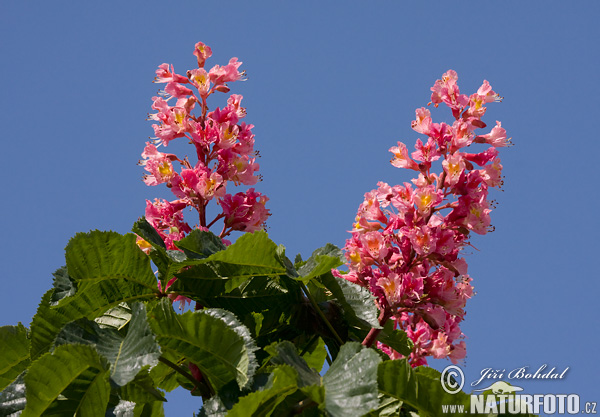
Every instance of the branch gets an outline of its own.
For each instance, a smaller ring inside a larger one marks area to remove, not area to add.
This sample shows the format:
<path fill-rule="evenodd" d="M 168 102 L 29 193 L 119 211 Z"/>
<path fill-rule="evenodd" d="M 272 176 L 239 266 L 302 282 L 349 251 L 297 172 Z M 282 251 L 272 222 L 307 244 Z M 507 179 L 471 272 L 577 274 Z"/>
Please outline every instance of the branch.
<path fill-rule="evenodd" d="M 371 347 L 376 340 L 378 336 L 382 329 L 371 328 L 371 329 L 361 344 L 367 347 Z M 388 307 L 381 312 L 381 313 L 378 319 L 379 323 L 382 328 L 390 317 L 392 315 Z"/>

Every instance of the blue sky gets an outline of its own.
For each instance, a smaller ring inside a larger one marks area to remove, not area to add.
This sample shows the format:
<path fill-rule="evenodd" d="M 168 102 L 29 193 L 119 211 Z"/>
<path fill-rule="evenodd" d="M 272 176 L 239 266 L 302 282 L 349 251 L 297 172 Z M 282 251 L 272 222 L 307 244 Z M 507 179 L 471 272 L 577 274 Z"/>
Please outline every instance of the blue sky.
<path fill-rule="evenodd" d="M 233 55 L 239 58 L 248 74 L 247 82 L 232 84 L 233 92 L 244 95 L 248 123 L 254 124 L 263 180 L 255 187 L 269 197 L 271 239 L 286 246 L 290 255 L 309 253 L 328 242 L 343 246 L 362 196 L 380 181 L 397 184 L 411 179 L 411 174 L 390 166 L 388 149 L 401 139 L 411 147 L 420 136 L 409 128 L 415 109 L 429 102 L 431 85 L 449 68 L 458 72 L 461 91 L 471 94 L 486 78 L 505 101 L 489 106 L 485 120 L 491 127 L 499 119 L 516 146 L 501 151 L 505 177 L 504 191 L 493 194 L 499 206 L 492 214 L 494 233 L 473 239 L 474 249 L 467 257 L 477 294 L 469 303 L 463 331 L 467 336 L 466 383 L 470 383 L 486 368 L 511 370 L 523 366 L 569 368 L 564 381 L 510 381 L 531 393 L 579 393 L 584 401 L 600 401 L 597 389 L 600 367 L 596 349 L 600 342 L 599 273 L 594 261 L 598 254 L 598 152 L 600 37 L 600 3 L 555 1 L 419 2 L 390 1 L 304 2 L 267 1 L 191 2 L 132 1 L 124 2 L 3 2 L 0 6 L 0 76 L 4 82 L 0 113 L 2 121 L 2 215 L 5 235 L 0 244 L 5 289 L 0 293 L 0 324 L 29 323 L 42 294 L 51 286 L 51 273 L 64 264 L 64 247 L 74 233 L 96 229 L 126 232 L 144 211 L 145 199 L 170 196 L 164 189 L 146 187 L 141 181 L 142 169 L 136 165 L 152 128 L 145 119 L 158 86 L 151 83 L 157 65 L 172 62 L 179 73 L 194 67 L 193 45 L 201 40 L 213 48 L 213 57 L 206 65 L 225 64 Z M 174 396 L 166 415 L 197 410 L 193 401 Z M 432 364 L 439 369 L 451 363 L 443 361 Z M 437 122 L 448 115 L 436 112 Z"/>

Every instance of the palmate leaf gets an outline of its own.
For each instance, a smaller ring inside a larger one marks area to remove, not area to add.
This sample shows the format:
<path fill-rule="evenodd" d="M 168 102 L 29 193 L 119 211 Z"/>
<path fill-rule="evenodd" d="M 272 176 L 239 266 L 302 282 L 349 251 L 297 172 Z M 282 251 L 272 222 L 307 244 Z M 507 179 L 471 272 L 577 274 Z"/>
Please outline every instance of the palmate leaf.
<path fill-rule="evenodd" d="M 149 258 L 137 247 L 134 235 L 130 234 L 123 236 L 113 232 L 94 231 L 86 234 L 80 233 L 71 239 L 66 249 L 66 258 L 68 274 L 77 287 L 77 291 L 74 295 L 61 299 L 57 307 L 72 320 L 84 317 L 94 319 L 110 308 L 118 305 L 123 302 L 129 302 L 154 299 L 159 293 L 156 278 L 151 270 Z"/>
<path fill-rule="evenodd" d="M 27 336 L 27 329 L 20 323 L 16 326 L 6 326 L 0 327 L 0 392 L 14 381 L 30 364 L 30 342 Z"/>
<path fill-rule="evenodd" d="M 215 389 L 219 389 L 232 380 L 236 380 L 240 388 L 244 388 L 250 384 L 257 366 L 253 351 L 257 349 L 248 331 L 230 312 L 222 310 L 204 310 L 193 312 L 189 312 L 179 315 L 175 313 L 170 302 L 163 300 L 154 307 L 148 314 L 150 326 L 156 335 L 160 346 L 185 357 L 197 365 L 203 375 Z"/>
<path fill-rule="evenodd" d="M 157 401 L 163 402 L 167 401 L 163 393 L 155 387 L 155 383 L 150 375 L 147 367 L 140 371 L 133 380 L 124 386 L 120 387 L 119 391 L 119 399 L 129 401 L 136 403 L 149 403 Z"/>
<path fill-rule="evenodd" d="M 270 364 L 279 365 L 283 364 L 288 365 L 294 368 L 298 375 L 297 384 L 299 388 L 300 388 L 312 385 L 321 385 L 321 378 L 319 374 L 308 366 L 305 360 L 299 356 L 295 346 L 290 341 L 284 341 L 280 343 L 266 347 L 265 350 L 272 356 L 270 359 Z"/>
<path fill-rule="evenodd" d="M 320 276 L 329 272 L 334 268 L 338 267 L 344 263 L 344 259 L 342 251 L 334 245 L 328 243 L 328 244 L 314 251 L 309 259 L 298 269 L 298 273 L 302 278 L 305 283 L 312 278 Z"/>
<path fill-rule="evenodd" d="M 54 272 L 54 288 L 45 293 L 32 320 L 30 333 L 31 345 L 31 359 L 34 360 L 49 350 L 58 332 L 68 323 L 74 319 L 64 312 L 52 307 L 57 305 L 61 300 L 75 294 L 76 290 L 75 284 L 68 273 L 65 265 Z"/>
<path fill-rule="evenodd" d="M 379 324 L 378 317 L 379 312 L 375 303 L 375 298 L 368 290 L 342 278 L 338 278 L 329 273 L 321 276 L 322 283 L 330 290 L 341 305 L 344 310 L 347 321 L 352 325 L 366 329 L 375 328 L 382 328 Z"/>
<path fill-rule="evenodd" d="M 227 248 L 219 237 L 208 231 L 204 231 L 196 229 L 185 237 L 175 243 L 178 248 L 182 250 L 188 258 L 203 259 Z"/>
<path fill-rule="evenodd" d="M 227 415 L 227 417 L 257 417 L 270 416 L 277 406 L 285 400 L 287 396 L 292 394 L 297 391 L 297 373 L 295 369 L 288 365 L 283 364 L 275 368 L 269 379 L 267 386 L 262 390 L 253 392 L 241 398 L 238 403 L 234 405 Z"/>
<path fill-rule="evenodd" d="M 67 267 L 63 266 L 57 270 L 53 273 L 54 278 L 53 283 L 54 290 L 52 294 L 51 301 L 51 305 L 55 306 L 64 298 L 71 296 L 75 294 L 77 290 L 76 285 L 68 274 Z"/>
<path fill-rule="evenodd" d="M 362 416 L 378 406 L 377 368 L 382 359 L 373 349 L 369 349 L 355 342 L 348 342 L 342 346 L 337 357 L 323 378 L 323 384 L 325 388 L 325 404 L 327 412 L 334 417 L 345 417 Z"/>
<path fill-rule="evenodd" d="M 131 309 L 127 303 L 120 303 L 120 304 L 107 310 L 105 313 L 100 316 L 95 318 L 94 321 L 99 324 L 100 328 L 112 328 L 118 330 L 122 329 L 131 319 L 132 315 Z"/>
<path fill-rule="evenodd" d="M 110 393 L 108 363 L 98 355 L 93 347 L 82 345 L 64 345 L 56 348 L 52 354 L 47 353 L 32 364 L 25 376 L 25 383 L 27 395 L 27 405 L 21 417 L 38 416 L 46 412 L 57 415 L 104 416 Z"/>
<path fill-rule="evenodd" d="M 227 309 L 242 317 L 252 312 L 262 312 L 265 308 L 289 311 L 289 306 L 297 301 L 300 296 L 299 284 L 287 276 L 287 269 L 276 244 L 269 239 L 265 232 L 256 232 L 243 235 L 231 246 L 204 259 L 198 260 L 196 265 L 190 267 L 176 275 L 178 279 L 175 284 L 174 289 L 206 306 Z"/>
<path fill-rule="evenodd" d="M 148 223 L 144 216 L 133 225 L 132 231 L 152 245 L 149 256 L 158 268 L 158 275 L 165 288 L 167 282 L 180 270 L 185 267 L 197 264 L 197 259 L 202 259 L 221 250 L 226 249 L 220 238 L 210 232 L 198 230 L 193 231 L 183 239 L 175 243 L 184 251 L 172 250 L 167 250 L 163 240 L 153 226 Z"/>
<path fill-rule="evenodd" d="M 230 290 L 237 287 L 245 281 L 253 277 L 262 276 L 274 276 L 286 273 L 286 268 L 279 258 L 276 244 L 270 240 L 265 232 L 256 232 L 242 235 L 237 241 L 225 250 L 216 253 L 202 260 L 195 266 L 190 267 L 182 273 L 176 275 L 187 290 L 203 295 L 203 290 L 207 283 L 202 281 L 223 281 L 222 284 L 227 284 L 227 289 Z M 221 291 L 226 287 L 222 286 L 216 291 Z M 227 282 L 231 280 L 235 281 L 233 283 Z M 215 295 L 215 291 L 210 291 Z"/>
<path fill-rule="evenodd" d="M 334 296 L 343 308 L 346 321 L 353 326 L 368 330 L 372 327 L 380 328 L 378 320 L 378 312 L 373 295 L 366 289 L 340 278 L 334 277 L 330 270 L 344 263 L 342 251 L 331 243 L 314 251 L 310 258 L 297 270 L 301 276 L 301 280 L 308 285 L 316 300 L 323 301 L 324 295 L 328 292 Z"/>
<path fill-rule="evenodd" d="M 305 361 L 310 368 L 320 373 L 322 369 L 327 357 L 327 352 L 323 338 L 317 337 L 309 346 L 303 347 L 304 351 L 301 356 Z"/>
<path fill-rule="evenodd" d="M 58 269 L 54 274 L 54 287 L 43 296 L 31 325 L 31 357 L 33 361 L 49 350 L 58 332 L 68 323 L 83 317 L 94 319 L 101 316 L 100 323 L 116 325 L 125 324 L 127 317 L 117 311 L 123 302 L 140 299 L 154 299 L 158 292 L 155 278 L 151 270 L 149 260 L 137 246 L 133 235 L 122 236 L 113 232 L 100 232 L 96 231 L 88 234 L 77 234 L 69 243 L 66 249 L 67 266 Z M 111 319 L 110 309 L 115 309 L 115 321 Z"/>
<path fill-rule="evenodd" d="M 98 353 L 108 360 L 111 365 L 111 380 L 120 387 L 127 384 L 146 366 L 152 367 L 158 363 L 158 359 L 161 354 L 161 350 L 146 320 L 146 309 L 143 303 L 134 303 L 131 308 L 132 317 L 125 336 L 111 328 L 103 329 L 96 322 L 83 319 L 67 324 L 56 337 L 55 346 L 70 344 L 87 344 L 95 347 Z"/>
<path fill-rule="evenodd" d="M 31 336 L 31 347 L 30 351 L 31 359 L 35 360 L 45 353 L 49 351 L 57 335 L 64 326 L 72 320 L 61 311 L 51 307 L 51 301 L 54 290 L 52 289 L 45 293 L 41 300 L 36 313 L 33 318 L 30 328 Z"/>

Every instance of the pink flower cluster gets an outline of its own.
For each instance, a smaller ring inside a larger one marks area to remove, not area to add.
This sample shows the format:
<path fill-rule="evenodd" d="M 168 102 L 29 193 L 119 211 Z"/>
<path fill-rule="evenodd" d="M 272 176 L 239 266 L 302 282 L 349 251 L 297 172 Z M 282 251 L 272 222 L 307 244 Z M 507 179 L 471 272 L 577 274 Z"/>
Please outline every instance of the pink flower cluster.
<path fill-rule="evenodd" d="M 195 45 L 194 54 L 197 58 L 198 68 L 187 71 L 186 77 L 175 73 L 172 65 L 161 64 L 156 72 L 155 82 L 167 84 L 157 97 L 153 97 L 152 109 L 157 112 L 149 115 L 156 137 L 153 142 L 147 142 L 140 163 L 147 172 L 143 180 L 149 187 L 164 183 L 177 198 L 173 201 L 159 200 L 147 201 L 146 218 L 160 234 L 169 249 L 176 249 L 173 242 L 182 238 L 193 229 L 184 220 L 182 209 L 189 207 L 197 211 L 199 218 L 198 228 L 206 230 L 223 218 L 223 227 L 219 235 L 222 239 L 233 231 L 252 232 L 261 229 L 270 213 L 265 207 L 268 198 L 252 188 L 234 195 L 226 193 L 228 183 L 251 186 L 259 181 L 257 157 L 258 153 L 254 151 L 253 125 L 239 121 L 246 116 L 246 110 L 241 105 L 242 95 L 231 94 L 225 107 L 208 112 L 207 97 L 216 92 L 229 93 L 228 83 L 243 79 L 244 73 L 238 70 L 242 63 L 233 57 L 226 66 L 216 65 L 208 71 L 204 68 L 205 62 L 212 54 L 211 48 L 200 42 Z M 192 163 L 187 157 L 181 159 L 175 155 L 158 151 L 160 146 L 168 147 L 170 141 L 183 138 L 195 147 L 196 162 Z M 207 221 L 207 204 L 214 199 L 222 210 L 214 219 Z"/>
<path fill-rule="evenodd" d="M 510 144 L 499 121 L 487 134 L 476 134 L 477 129 L 487 127 L 481 120 L 486 110 L 485 104 L 501 100 L 486 80 L 474 95 L 468 96 L 460 93 L 455 71 L 449 70 L 432 87 L 431 100 L 435 106 L 443 102 L 452 110 L 453 124 L 433 123 L 429 109 L 419 108 L 411 127 L 428 138 L 416 142 L 415 151 L 409 154 L 406 146 L 400 142 L 389 150 L 394 156 L 391 162 L 393 166 L 415 170 L 419 175 L 411 182 L 393 186 L 379 181 L 378 188 L 365 194 L 365 200 L 359 207 L 352 233 L 344 248 L 348 269 L 347 273 L 333 271 L 336 275 L 367 288 L 375 295 L 381 313 L 379 322 L 383 325 L 388 319 L 394 320 L 396 327 L 405 331 L 415 345 L 409 361 L 415 366 L 427 364 L 426 357 L 449 358 L 454 364 L 466 355 L 464 336 L 459 326 L 464 317 L 466 301 L 473 295 L 472 280 L 467 273 L 467 263 L 459 254 L 469 242 L 470 231 L 483 235 L 491 230 L 490 221 L 491 204 L 488 198 L 488 189 L 502 185 L 501 166 L 497 148 Z M 483 144 L 485 149 L 474 154 L 465 151 L 474 144 Z M 401 355 L 380 343 L 379 347 L 395 358 Z M 432 163 L 441 159 L 440 173 L 432 172 Z"/>

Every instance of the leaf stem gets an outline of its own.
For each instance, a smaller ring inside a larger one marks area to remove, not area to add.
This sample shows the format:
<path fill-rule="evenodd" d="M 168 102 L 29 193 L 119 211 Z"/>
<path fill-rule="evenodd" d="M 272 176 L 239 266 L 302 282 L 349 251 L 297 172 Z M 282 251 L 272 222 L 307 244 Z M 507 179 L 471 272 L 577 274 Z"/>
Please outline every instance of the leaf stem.
<path fill-rule="evenodd" d="M 331 323 L 327 319 L 322 311 L 319 307 L 312 295 L 306 286 L 302 281 L 299 281 L 302 289 L 306 295 L 314 309 L 334 337 L 336 341 L 341 345 L 345 344 L 341 338 L 335 330 Z"/>

